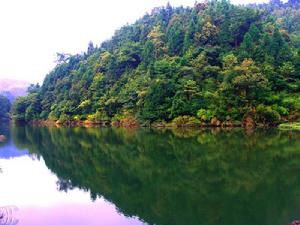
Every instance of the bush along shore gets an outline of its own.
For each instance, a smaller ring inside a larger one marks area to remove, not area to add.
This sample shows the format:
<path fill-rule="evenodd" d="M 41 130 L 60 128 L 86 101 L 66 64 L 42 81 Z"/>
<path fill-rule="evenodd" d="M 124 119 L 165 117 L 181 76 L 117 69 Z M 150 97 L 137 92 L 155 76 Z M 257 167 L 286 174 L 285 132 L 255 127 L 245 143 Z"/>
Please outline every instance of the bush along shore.
<path fill-rule="evenodd" d="M 203 119 L 191 116 L 181 116 L 177 117 L 171 121 L 167 122 L 163 120 L 156 121 L 152 123 L 148 121 L 139 121 L 134 116 L 125 117 L 112 120 L 114 121 L 106 120 L 56 120 L 58 121 L 50 120 L 34 120 L 29 122 L 29 124 L 37 126 L 73 126 L 96 127 L 108 127 L 112 126 L 116 127 L 133 128 L 143 127 L 164 128 L 213 128 L 217 127 L 228 128 L 236 128 L 240 127 L 247 128 L 258 128 L 278 127 L 283 130 L 300 130 L 300 122 L 296 123 L 258 123 L 250 117 L 246 117 L 243 121 L 233 121 L 229 119 L 225 121 L 221 121 L 214 117 L 209 120 L 203 120 Z"/>
<path fill-rule="evenodd" d="M 42 85 L 30 85 L 27 96 L 16 99 L 12 107 L 13 120 L 40 123 L 36 121 L 54 121 L 58 124 L 114 125 L 127 127 L 146 126 L 164 126 L 191 127 L 210 126 L 223 127 L 240 126 L 246 127 L 265 126 L 276 126 L 281 123 L 297 121 L 300 117 L 300 0 L 291 0 L 286 2 L 272 1 L 268 4 L 242 6 L 234 5 L 226 0 L 214 0 L 201 3 L 197 3 L 192 7 L 180 7 L 174 8 L 169 4 L 165 7 L 156 8 L 132 24 L 127 25 L 116 31 L 113 37 L 99 46 L 89 42 L 87 51 L 81 54 L 72 55 L 61 53 L 57 53 L 57 65 L 45 78 Z"/>
<path fill-rule="evenodd" d="M 284 130 L 296 130 L 300 131 L 300 122 L 295 122 L 297 123 L 284 123 L 279 125 L 279 129 Z"/>

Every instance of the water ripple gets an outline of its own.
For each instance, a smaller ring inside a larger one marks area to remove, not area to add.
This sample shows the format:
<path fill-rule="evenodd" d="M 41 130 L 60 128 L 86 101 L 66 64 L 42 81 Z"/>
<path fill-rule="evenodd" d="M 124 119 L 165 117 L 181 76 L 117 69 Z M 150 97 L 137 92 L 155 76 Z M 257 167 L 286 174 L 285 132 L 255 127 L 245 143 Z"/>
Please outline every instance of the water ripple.
<path fill-rule="evenodd" d="M 16 206 L 6 206 L 4 207 L 0 207 L 0 225 L 14 225 L 18 224 L 19 220 L 18 221 L 15 217 L 15 212 L 19 210 L 18 209 Z"/>

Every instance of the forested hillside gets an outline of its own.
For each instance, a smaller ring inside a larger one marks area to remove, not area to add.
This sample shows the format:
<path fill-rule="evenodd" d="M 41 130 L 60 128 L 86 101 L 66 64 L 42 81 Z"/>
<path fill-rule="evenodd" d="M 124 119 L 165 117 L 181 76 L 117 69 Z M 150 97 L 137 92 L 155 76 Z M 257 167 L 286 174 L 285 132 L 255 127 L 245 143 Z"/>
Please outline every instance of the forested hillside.
<path fill-rule="evenodd" d="M 159 121 L 173 121 L 177 124 L 197 124 L 201 122 L 211 123 L 215 125 L 239 123 L 244 121 L 266 124 L 275 123 L 285 120 L 298 120 L 300 113 L 300 0 L 291 0 L 286 3 L 274 0 L 268 4 L 243 6 L 234 5 L 225 0 L 212 0 L 204 3 L 198 3 L 192 8 L 173 8 L 169 4 L 165 7 L 157 8 L 131 25 L 126 25 L 116 32 L 112 39 L 103 43 L 97 48 L 91 42 L 86 53 L 76 55 L 58 54 L 57 66 L 46 77 L 42 86 L 31 86 L 28 95 L 17 100 L 13 108 L 14 118 L 22 121 L 43 120 L 52 120 L 61 122 L 76 121 L 121 121 L 127 118 L 135 119 L 141 123 L 151 123 Z"/>

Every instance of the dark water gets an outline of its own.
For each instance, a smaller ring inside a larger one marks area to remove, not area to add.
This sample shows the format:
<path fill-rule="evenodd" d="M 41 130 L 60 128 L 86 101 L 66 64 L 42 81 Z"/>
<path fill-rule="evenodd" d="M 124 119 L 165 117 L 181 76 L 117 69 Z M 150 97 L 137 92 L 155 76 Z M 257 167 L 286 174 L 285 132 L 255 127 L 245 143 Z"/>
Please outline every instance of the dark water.
<path fill-rule="evenodd" d="M 259 130 L 252 132 L 241 130 L 222 131 L 218 130 L 178 130 L 170 131 L 164 130 L 156 131 L 145 129 L 133 130 L 89 128 L 59 128 L 11 127 L 1 126 L 0 133 L 5 134 L 8 140 L 0 144 L 0 206 L 10 206 L 1 210 L 6 209 L 6 214 L 21 225 L 59 224 L 64 225 L 136 225 L 141 224 L 174 225 L 283 225 L 300 218 L 300 132 L 283 132 L 276 130 Z"/>

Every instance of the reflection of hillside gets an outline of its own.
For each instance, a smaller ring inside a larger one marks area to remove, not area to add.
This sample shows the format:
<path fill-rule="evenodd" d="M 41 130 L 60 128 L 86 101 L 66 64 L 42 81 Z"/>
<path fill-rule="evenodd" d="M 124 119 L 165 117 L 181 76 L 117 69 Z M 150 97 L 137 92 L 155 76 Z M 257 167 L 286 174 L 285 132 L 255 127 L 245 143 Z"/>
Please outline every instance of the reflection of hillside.
<path fill-rule="evenodd" d="M 63 191 L 75 187 L 90 191 L 92 198 L 102 196 L 111 201 L 126 215 L 139 217 L 150 224 L 164 225 L 235 224 L 252 225 L 285 224 L 299 213 L 300 202 L 297 197 L 300 193 L 300 153 L 297 148 L 300 144 L 299 133 L 283 133 L 276 131 L 260 131 L 248 134 L 240 130 L 236 130 L 228 132 L 216 131 L 197 131 L 186 133 L 188 131 L 164 131 L 138 130 L 129 132 L 121 129 L 77 128 L 72 129 L 62 128 L 39 128 L 26 127 L 13 129 L 13 138 L 17 146 L 27 148 L 43 157 L 47 165 L 60 178 L 59 185 Z"/>

